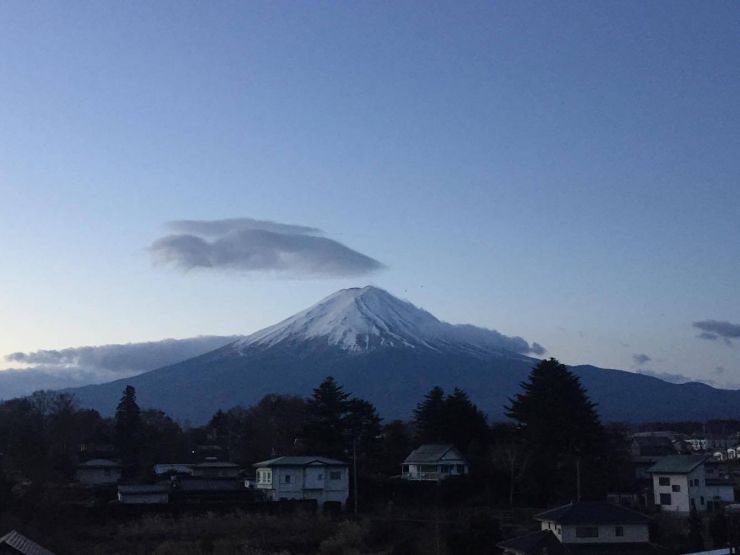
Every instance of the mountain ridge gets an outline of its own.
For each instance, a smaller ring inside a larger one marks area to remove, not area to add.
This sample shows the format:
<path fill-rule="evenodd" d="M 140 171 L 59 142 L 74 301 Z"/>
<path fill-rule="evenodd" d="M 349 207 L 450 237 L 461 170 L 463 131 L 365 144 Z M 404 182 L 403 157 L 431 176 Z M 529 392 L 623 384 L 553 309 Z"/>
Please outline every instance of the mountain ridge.
<path fill-rule="evenodd" d="M 332 375 L 351 393 L 374 403 L 384 418 L 410 418 L 414 407 L 431 387 L 462 387 L 492 420 L 504 419 L 504 407 L 518 391 L 538 359 L 516 351 L 533 349 L 523 338 L 510 338 L 493 330 L 448 324 L 428 313 L 377 288 L 357 288 L 340 291 L 290 318 L 212 351 L 130 378 L 71 390 L 83 405 L 111 415 L 125 384 L 135 386 L 142 407 L 159 408 L 181 420 L 204 423 L 216 410 L 257 403 L 265 394 L 280 393 L 307 396 L 328 375 Z M 699 383 L 672 384 L 653 377 L 625 371 L 583 365 L 571 367 L 597 405 L 603 420 L 629 422 L 740 417 L 740 391 L 716 389 Z"/>

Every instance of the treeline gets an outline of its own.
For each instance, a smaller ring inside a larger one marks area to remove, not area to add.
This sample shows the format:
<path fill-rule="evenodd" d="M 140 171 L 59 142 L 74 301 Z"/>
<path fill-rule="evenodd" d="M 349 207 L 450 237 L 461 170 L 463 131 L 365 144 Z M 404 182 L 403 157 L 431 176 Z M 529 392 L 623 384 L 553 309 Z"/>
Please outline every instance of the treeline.
<path fill-rule="evenodd" d="M 420 400 L 409 423 L 397 420 L 384 423 L 371 402 L 353 396 L 329 376 L 306 398 L 288 395 L 269 394 L 254 406 L 218 411 L 205 426 L 184 428 L 160 410 L 140 410 L 133 387 L 125 388 L 113 418 L 105 418 L 93 410 L 79 408 L 73 397 L 65 393 L 40 393 L 0 404 L 0 482 L 6 485 L 23 481 L 62 483 L 72 481 L 82 445 L 89 446 L 88 454 L 100 446 L 113 446 L 115 457 L 123 461 L 127 479 L 152 480 L 152 466 L 157 463 L 193 462 L 200 445 L 217 445 L 230 460 L 250 469 L 253 463 L 279 455 L 312 454 L 357 461 L 361 481 L 378 481 L 400 474 L 402 461 L 414 447 L 426 443 L 451 443 L 460 449 L 471 462 L 470 492 L 486 496 L 485 503 L 543 505 L 562 500 L 601 498 L 608 491 L 628 487 L 628 461 L 623 431 L 604 427 L 577 377 L 554 359 L 540 362 L 507 407 L 510 422 L 489 424 L 483 411 L 460 388 L 447 392 L 436 386 Z"/>

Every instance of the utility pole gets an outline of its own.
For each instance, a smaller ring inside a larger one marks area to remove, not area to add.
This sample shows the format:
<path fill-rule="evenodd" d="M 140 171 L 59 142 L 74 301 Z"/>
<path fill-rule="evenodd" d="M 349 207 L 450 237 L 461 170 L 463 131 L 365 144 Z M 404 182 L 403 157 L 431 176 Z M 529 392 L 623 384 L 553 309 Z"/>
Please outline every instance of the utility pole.
<path fill-rule="evenodd" d="M 353 480 L 354 514 L 357 515 L 358 513 L 358 487 L 357 464 L 357 450 L 356 445 L 357 443 L 356 436 L 353 435 Z"/>
<path fill-rule="evenodd" d="M 581 479 L 580 462 L 581 464 L 580 455 L 576 459 L 576 489 L 577 487 L 576 498 L 577 502 L 580 502 L 581 498 Z"/>

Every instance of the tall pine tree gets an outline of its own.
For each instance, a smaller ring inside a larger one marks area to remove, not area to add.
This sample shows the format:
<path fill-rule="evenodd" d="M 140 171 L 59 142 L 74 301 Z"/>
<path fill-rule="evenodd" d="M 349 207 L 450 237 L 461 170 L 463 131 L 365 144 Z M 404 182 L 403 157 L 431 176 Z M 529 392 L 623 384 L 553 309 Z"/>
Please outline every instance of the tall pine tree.
<path fill-rule="evenodd" d="M 307 415 L 303 433 L 306 446 L 312 453 L 331 457 L 342 458 L 346 455 L 345 451 L 347 430 L 345 420 L 349 406 L 349 395 L 330 375 L 314 390 L 306 405 Z"/>
<path fill-rule="evenodd" d="M 532 370 L 527 381 L 522 384 L 523 392 L 516 395 L 506 409 L 508 417 L 516 422 L 526 447 L 532 455 L 528 482 L 532 487 L 531 494 L 541 501 L 564 500 L 575 499 L 578 495 L 578 484 L 580 480 L 582 492 L 595 492 L 589 485 L 589 479 L 601 463 L 599 459 L 603 454 L 606 442 L 606 435 L 596 410 L 596 405 L 590 401 L 579 379 L 555 359 L 540 361 Z"/>
<path fill-rule="evenodd" d="M 139 442 L 141 434 L 141 424 L 140 409 L 136 401 L 136 392 L 133 386 L 127 385 L 123 393 L 121 399 L 116 409 L 115 418 L 115 426 L 116 442 L 122 458 L 126 472 L 134 472 L 137 461 L 139 450 Z"/>

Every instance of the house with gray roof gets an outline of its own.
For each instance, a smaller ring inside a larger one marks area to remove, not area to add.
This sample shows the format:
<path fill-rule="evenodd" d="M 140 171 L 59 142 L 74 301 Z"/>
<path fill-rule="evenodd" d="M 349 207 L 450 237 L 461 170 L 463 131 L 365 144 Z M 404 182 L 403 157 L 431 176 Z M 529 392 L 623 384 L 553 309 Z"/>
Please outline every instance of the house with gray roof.
<path fill-rule="evenodd" d="M 328 502 L 337 502 L 345 507 L 349 494 L 349 466 L 347 462 L 320 456 L 284 456 L 256 463 L 256 488 L 264 493 L 268 499 L 273 501 L 293 499 L 315 500 L 320 506 Z"/>
<path fill-rule="evenodd" d="M 660 548 L 650 542 L 649 531 L 650 518 L 644 514 L 622 506 L 605 502 L 576 502 L 551 509 L 538 514 L 533 517 L 541 523 L 541 530 L 552 532 L 555 536 L 567 549 L 567 553 L 583 553 L 646 554 L 660 552 Z"/>
<path fill-rule="evenodd" d="M 77 465 L 76 478 L 79 483 L 89 486 L 99 486 L 116 484 L 121 478 L 122 474 L 122 466 L 118 462 L 107 459 L 93 459 Z"/>
<path fill-rule="evenodd" d="M 707 510 L 707 476 L 705 463 L 709 460 L 709 455 L 674 455 L 660 458 L 648 471 L 652 476 L 655 503 L 660 506 L 662 511 L 683 514 L 689 513 L 692 507 L 701 512 Z"/>
<path fill-rule="evenodd" d="M 411 452 L 402 463 L 402 471 L 401 478 L 407 480 L 439 481 L 450 476 L 469 474 L 469 465 L 463 454 L 452 444 L 425 444 Z"/>
<path fill-rule="evenodd" d="M 55 554 L 46 549 L 15 530 L 13 530 L 0 537 L 0 555 L 53 555 Z"/>
<path fill-rule="evenodd" d="M 503 555 L 568 555 L 568 551 L 557 538 L 552 531 L 548 530 L 540 531 L 498 542 L 496 546 L 503 550 Z"/>

